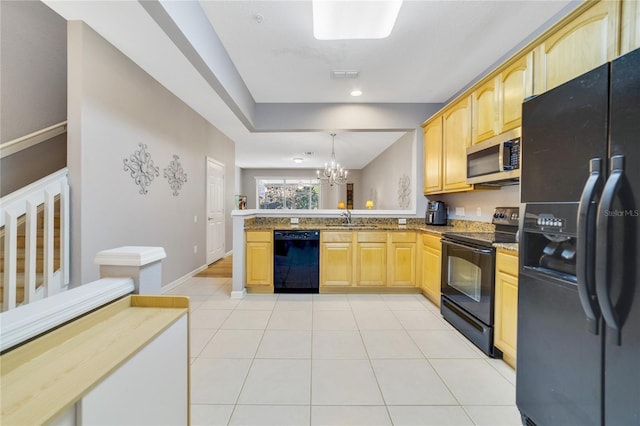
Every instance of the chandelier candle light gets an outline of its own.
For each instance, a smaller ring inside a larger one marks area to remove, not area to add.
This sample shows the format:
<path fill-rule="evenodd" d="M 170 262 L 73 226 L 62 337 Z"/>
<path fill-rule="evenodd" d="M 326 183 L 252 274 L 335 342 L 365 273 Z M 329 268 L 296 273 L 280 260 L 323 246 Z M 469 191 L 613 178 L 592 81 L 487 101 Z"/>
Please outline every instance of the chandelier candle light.
<path fill-rule="evenodd" d="M 317 170 L 317 176 L 320 180 L 328 182 L 330 186 L 337 185 L 341 185 L 347 183 L 347 177 L 348 171 L 340 167 L 339 163 L 336 162 L 334 146 L 336 133 L 331 133 L 332 139 L 332 148 L 331 155 L 329 163 L 325 163 L 324 170 Z"/>

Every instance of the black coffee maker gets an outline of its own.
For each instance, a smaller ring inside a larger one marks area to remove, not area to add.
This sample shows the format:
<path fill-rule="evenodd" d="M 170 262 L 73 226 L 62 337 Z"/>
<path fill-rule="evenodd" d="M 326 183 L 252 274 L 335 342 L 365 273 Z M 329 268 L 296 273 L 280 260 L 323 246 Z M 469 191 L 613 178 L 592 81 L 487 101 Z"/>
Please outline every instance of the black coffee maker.
<path fill-rule="evenodd" d="M 425 218 L 425 223 L 428 225 L 447 225 L 447 211 L 445 203 L 441 201 L 429 201 L 427 207 Z"/>

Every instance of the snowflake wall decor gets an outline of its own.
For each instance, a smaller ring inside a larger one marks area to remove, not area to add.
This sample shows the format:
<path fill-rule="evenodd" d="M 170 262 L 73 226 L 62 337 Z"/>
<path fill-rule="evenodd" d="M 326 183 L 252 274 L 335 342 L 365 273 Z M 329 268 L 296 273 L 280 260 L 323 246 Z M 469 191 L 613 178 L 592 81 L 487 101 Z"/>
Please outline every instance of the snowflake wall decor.
<path fill-rule="evenodd" d="M 173 196 L 178 196 L 180 190 L 185 182 L 187 182 L 187 175 L 184 170 L 179 160 L 179 155 L 173 155 L 174 160 L 170 162 L 169 166 L 164 169 L 164 177 L 167 179 L 170 186 L 173 191 Z"/>
<path fill-rule="evenodd" d="M 401 209 L 407 209 L 410 207 L 411 201 L 410 177 L 403 173 L 403 176 L 399 178 L 398 189 L 398 203 Z"/>
<path fill-rule="evenodd" d="M 129 171 L 131 176 L 140 188 L 139 194 L 146 195 L 148 192 L 148 188 L 155 177 L 159 176 L 159 167 L 155 167 L 150 154 L 146 151 L 147 145 L 140 143 L 139 145 L 140 149 L 134 152 L 129 159 L 123 159 L 124 171 Z"/>

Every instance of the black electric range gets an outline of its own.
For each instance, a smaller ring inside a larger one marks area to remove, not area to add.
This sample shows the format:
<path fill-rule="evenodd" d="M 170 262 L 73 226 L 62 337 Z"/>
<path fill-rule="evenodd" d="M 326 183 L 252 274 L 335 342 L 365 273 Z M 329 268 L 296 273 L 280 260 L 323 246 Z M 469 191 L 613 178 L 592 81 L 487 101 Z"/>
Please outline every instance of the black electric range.
<path fill-rule="evenodd" d="M 442 239 L 441 310 L 443 317 L 490 357 L 500 357 L 501 353 L 493 344 L 495 277 L 495 266 L 496 250 L 493 246 L 494 243 L 516 243 L 519 217 L 519 207 L 500 207 L 495 210 L 492 222 L 495 226 L 495 232 L 445 232 Z"/>

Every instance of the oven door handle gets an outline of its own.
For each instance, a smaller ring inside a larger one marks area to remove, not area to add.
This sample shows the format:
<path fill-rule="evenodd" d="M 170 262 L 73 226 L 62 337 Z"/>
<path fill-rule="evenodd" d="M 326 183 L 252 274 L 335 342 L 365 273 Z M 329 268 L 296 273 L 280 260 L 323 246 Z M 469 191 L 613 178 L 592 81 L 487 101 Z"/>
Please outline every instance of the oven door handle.
<path fill-rule="evenodd" d="M 472 250 L 475 254 L 476 253 L 484 255 L 490 255 L 494 252 L 493 251 L 492 249 L 485 249 L 475 248 L 472 246 L 462 244 L 445 239 L 441 239 L 442 243 L 445 244 L 454 246 L 468 250 Z"/>

